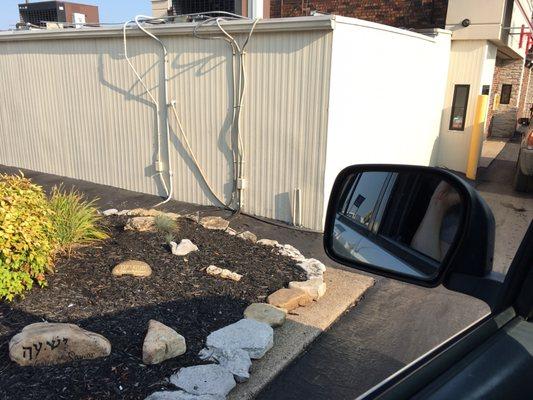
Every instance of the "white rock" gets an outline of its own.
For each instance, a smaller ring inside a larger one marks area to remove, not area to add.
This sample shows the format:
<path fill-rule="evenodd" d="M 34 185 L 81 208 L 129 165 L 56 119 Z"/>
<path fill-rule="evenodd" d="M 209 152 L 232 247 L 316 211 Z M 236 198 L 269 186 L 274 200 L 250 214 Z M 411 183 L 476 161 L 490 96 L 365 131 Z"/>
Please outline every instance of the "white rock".
<path fill-rule="evenodd" d="M 291 245 L 288 244 L 282 245 L 279 244 L 275 246 L 280 250 L 278 250 L 279 254 L 289 257 L 296 261 L 304 261 L 305 257 L 300 253 L 300 251 Z"/>
<path fill-rule="evenodd" d="M 178 373 L 174 374 L 170 377 L 170 382 L 179 388 L 191 394 L 198 395 L 225 396 L 235 387 L 236 383 L 231 372 L 219 365 L 215 364 L 203 365 L 181 368 Z"/>
<path fill-rule="evenodd" d="M 192 252 L 197 251 L 198 251 L 198 247 L 192 242 L 188 239 L 183 239 L 178 245 L 174 242 L 170 242 L 169 245 L 170 245 L 172 254 L 179 256 L 184 256 Z"/>
<path fill-rule="evenodd" d="M 131 210 L 122 210 L 118 212 L 117 215 L 121 216 L 126 215 L 128 215 L 130 211 Z"/>
<path fill-rule="evenodd" d="M 235 272 L 212 265 L 210 265 L 206 270 L 206 274 L 213 276 L 218 276 L 223 279 L 229 279 L 237 282 L 241 280 L 242 277 L 243 276 Z"/>
<path fill-rule="evenodd" d="M 261 239 L 257 241 L 257 244 L 263 245 L 265 246 L 274 247 L 278 245 L 279 243 L 278 241 L 269 239 Z"/>
<path fill-rule="evenodd" d="M 326 268 L 324 264 L 318 260 L 313 258 L 308 258 L 310 259 L 305 259 L 298 263 L 297 265 L 301 267 L 306 273 L 308 279 L 317 278 L 321 278 L 326 270 Z"/>
<path fill-rule="evenodd" d="M 155 392 L 144 399 L 147 400 L 225 400 L 225 396 L 209 395 L 197 395 L 191 394 L 181 390 L 176 391 L 163 391 Z"/>
<path fill-rule="evenodd" d="M 302 290 L 306 292 L 313 300 L 317 300 L 323 296 L 326 292 L 326 284 L 323 280 L 323 278 L 313 278 L 306 281 L 301 282 L 295 281 L 289 283 L 289 288 L 297 288 Z"/>
<path fill-rule="evenodd" d="M 232 236 L 234 236 L 238 233 L 235 230 L 229 227 L 224 231 L 228 234 Z"/>
<path fill-rule="evenodd" d="M 244 312 L 244 317 L 249 319 L 253 319 L 260 322 L 266 323 L 272 327 L 276 327 L 281 326 L 285 322 L 286 316 L 286 311 L 269 304 L 263 303 L 253 303 L 246 308 Z"/>
<path fill-rule="evenodd" d="M 200 359 L 207 361 L 213 361 L 224 367 L 233 374 L 236 381 L 240 383 L 248 380 L 250 375 L 249 373 L 252 363 L 250 356 L 245 350 L 239 349 L 218 349 L 215 348 L 211 349 L 202 349 L 199 354 Z"/>
<path fill-rule="evenodd" d="M 227 229 L 229 225 L 229 221 L 226 220 L 218 216 L 208 216 L 201 218 L 199 222 L 203 227 L 207 229 L 218 230 L 225 230 Z"/>
<path fill-rule="evenodd" d="M 186 342 L 184 337 L 171 328 L 155 320 L 150 320 L 148 330 L 143 345 L 143 364 L 158 364 L 165 360 L 179 356 L 186 352 Z"/>
<path fill-rule="evenodd" d="M 242 319 L 237 322 L 220 329 L 209 334 L 206 340 L 206 347 L 210 350 L 218 349 L 225 350 L 241 349 L 246 351 L 252 359 L 260 359 L 273 345 L 273 328 L 267 324 L 251 319 Z"/>
<path fill-rule="evenodd" d="M 111 351 L 111 344 L 104 336 L 85 330 L 73 324 L 61 323 L 34 323 L 23 328 L 21 332 L 14 336 L 9 343 L 9 353 L 11 360 L 22 366 L 47 365 L 53 365 L 83 359 L 91 359 L 108 356 Z"/>
<path fill-rule="evenodd" d="M 245 231 L 240 233 L 236 236 L 238 237 L 245 240 L 249 241 L 253 243 L 257 242 L 257 236 L 251 232 L 249 231 Z"/>
<path fill-rule="evenodd" d="M 128 220 L 123 230 L 146 231 L 150 231 L 155 230 L 155 221 L 154 217 L 133 217 Z"/>
<path fill-rule="evenodd" d="M 109 216 L 118 214 L 118 210 L 113 208 L 114 209 L 108 209 L 102 212 L 103 215 L 105 216 Z"/>

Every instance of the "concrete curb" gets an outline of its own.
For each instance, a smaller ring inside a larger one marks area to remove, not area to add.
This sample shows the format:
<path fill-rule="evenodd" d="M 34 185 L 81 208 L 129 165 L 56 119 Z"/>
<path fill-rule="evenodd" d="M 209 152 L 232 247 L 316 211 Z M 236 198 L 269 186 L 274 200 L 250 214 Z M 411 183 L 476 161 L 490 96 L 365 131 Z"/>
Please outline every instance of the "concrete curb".
<path fill-rule="evenodd" d="M 289 364 L 326 329 L 330 326 L 348 309 L 359 301 L 364 294 L 374 283 L 374 279 L 370 277 L 361 275 L 354 272 L 329 267 L 323 277 L 328 287 L 326 294 L 316 302 L 304 307 L 299 307 L 287 316 L 287 320 L 283 326 L 274 330 L 274 347 L 261 359 L 253 362 L 251 370 L 250 378 L 247 382 L 239 384 L 228 396 L 228 400 L 237 400 L 252 399 L 279 373 Z"/>

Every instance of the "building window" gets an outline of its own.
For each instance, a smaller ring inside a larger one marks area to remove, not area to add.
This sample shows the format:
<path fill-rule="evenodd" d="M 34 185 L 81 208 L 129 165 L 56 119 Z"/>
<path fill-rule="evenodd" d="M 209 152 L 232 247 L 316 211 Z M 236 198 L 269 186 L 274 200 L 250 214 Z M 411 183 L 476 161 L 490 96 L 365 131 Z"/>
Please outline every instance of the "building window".
<path fill-rule="evenodd" d="M 503 84 L 502 87 L 500 102 L 500 104 L 510 104 L 511 94 L 512 89 L 512 85 L 508 84 Z"/>
<path fill-rule="evenodd" d="M 449 129 L 463 131 L 465 126 L 465 121 L 466 117 L 467 107 L 470 85 L 455 85 L 454 91 Z"/>
<path fill-rule="evenodd" d="M 490 85 L 483 85 L 482 88 L 482 95 L 489 95 L 490 91 Z"/>

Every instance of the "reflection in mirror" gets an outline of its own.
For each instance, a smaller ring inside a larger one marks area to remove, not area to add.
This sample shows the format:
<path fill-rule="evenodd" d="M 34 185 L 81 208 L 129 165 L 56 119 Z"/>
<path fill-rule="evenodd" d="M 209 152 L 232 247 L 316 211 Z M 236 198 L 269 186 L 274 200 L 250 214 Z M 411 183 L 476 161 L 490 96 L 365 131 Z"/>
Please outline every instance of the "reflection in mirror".
<path fill-rule="evenodd" d="M 464 215 L 462 199 L 452 183 L 443 180 L 440 175 L 429 172 L 412 172 L 366 171 L 352 174 L 345 181 L 336 213 L 331 240 L 331 249 L 334 254 L 348 260 L 372 265 L 383 270 L 401 274 L 414 278 L 425 280 L 434 279 L 438 274 L 442 261 L 453 244 Z"/>

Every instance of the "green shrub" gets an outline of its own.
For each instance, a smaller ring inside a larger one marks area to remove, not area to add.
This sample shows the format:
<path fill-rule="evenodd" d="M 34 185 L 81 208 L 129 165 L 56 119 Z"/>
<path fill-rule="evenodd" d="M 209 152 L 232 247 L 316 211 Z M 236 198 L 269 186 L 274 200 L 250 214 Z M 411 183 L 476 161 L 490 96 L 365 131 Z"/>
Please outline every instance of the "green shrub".
<path fill-rule="evenodd" d="M 0 299 L 12 300 L 16 295 L 23 295 L 24 291 L 32 288 L 34 281 L 37 281 L 40 286 L 46 286 L 45 272 L 52 270 L 53 262 L 53 256 L 57 246 L 52 218 L 53 214 L 41 187 L 34 184 L 22 174 L 13 176 L 0 174 Z"/>
<path fill-rule="evenodd" d="M 74 245 L 82 245 L 91 243 L 108 238 L 108 234 L 98 225 L 101 219 L 95 206 L 96 200 L 87 201 L 77 190 L 72 189 L 68 192 L 61 187 L 54 187 L 50 199 L 50 205 L 53 212 L 52 221 L 60 248 L 65 251 L 70 252 Z"/>

